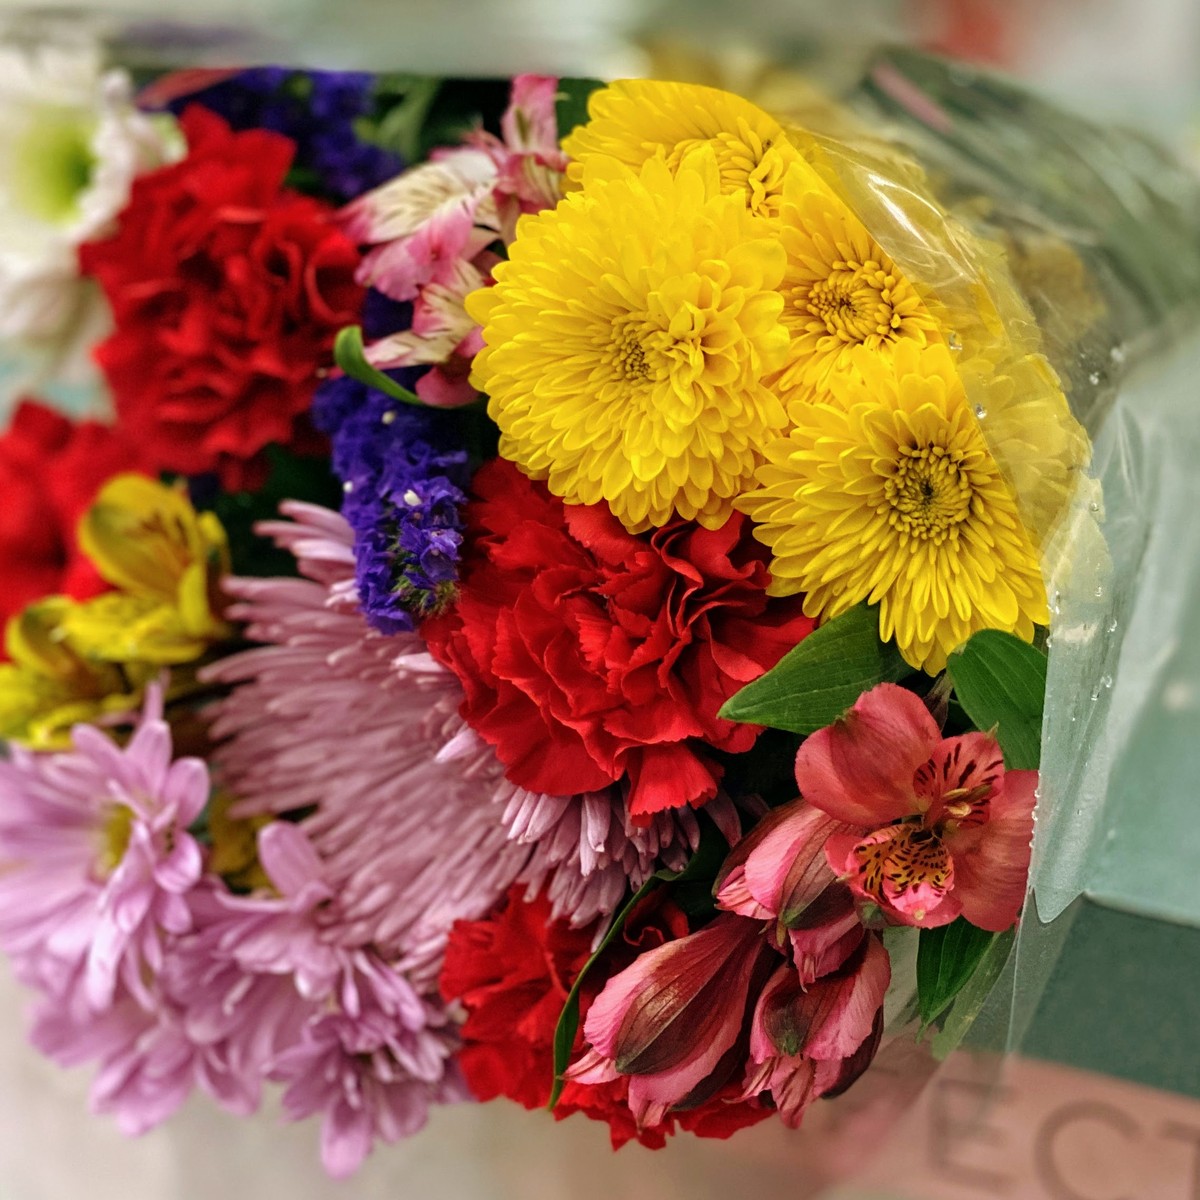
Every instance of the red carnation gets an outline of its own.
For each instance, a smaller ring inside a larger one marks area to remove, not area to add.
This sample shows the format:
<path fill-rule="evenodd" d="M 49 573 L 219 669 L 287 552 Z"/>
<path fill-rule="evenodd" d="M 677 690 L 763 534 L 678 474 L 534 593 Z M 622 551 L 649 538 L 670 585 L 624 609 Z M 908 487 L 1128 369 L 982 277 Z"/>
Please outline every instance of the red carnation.
<path fill-rule="evenodd" d="M 570 987 L 591 954 L 591 929 L 573 930 L 564 921 L 551 921 L 549 902 L 543 897 L 527 904 L 519 887 L 486 919 L 457 922 L 450 936 L 440 985 L 447 1001 L 460 1001 L 467 1012 L 459 1061 L 472 1094 L 482 1102 L 504 1095 L 532 1110 L 548 1104 L 553 1078 L 553 1038 Z M 559 1120 L 577 1111 L 609 1124 L 614 1149 L 634 1139 L 651 1148 L 661 1148 L 677 1125 L 702 1137 L 723 1138 L 770 1115 L 772 1110 L 752 1102 L 730 1102 L 739 1089 L 735 1084 L 695 1109 L 671 1115 L 662 1124 L 639 1131 L 627 1104 L 628 1080 L 595 1085 L 568 1082 L 554 1111 Z M 580 998 L 581 1020 L 608 978 L 630 964 L 638 954 L 689 933 L 686 917 L 662 892 L 652 893 L 629 918 L 623 931 L 585 979 Z M 583 1050 L 582 1036 L 576 1038 L 576 1052 Z"/>
<path fill-rule="evenodd" d="M 121 422 L 163 469 L 192 474 L 218 470 L 226 486 L 239 487 L 255 472 L 254 458 L 269 443 L 292 444 L 311 435 L 304 421 L 322 367 L 330 363 L 332 341 L 339 328 L 357 320 L 363 293 L 353 278 L 359 259 L 356 247 L 332 224 L 330 207 L 282 187 L 295 147 L 289 139 L 265 129 L 234 133 L 220 117 L 195 106 L 181 118 L 190 151 L 182 161 L 139 177 L 113 237 L 81 247 L 81 268 L 98 279 L 110 301 L 117 329 L 95 351 L 108 379 Z"/>
<path fill-rule="evenodd" d="M 73 422 L 52 409 L 30 400 L 18 405 L 8 431 L 0 437 L 0 493 L 6 500 L 0 508 L 0 621 L 5 621 L 31 602 L 49 594 L 64 594 L 83 600 L 104 590 L 107 586 L 77 546 L 76 526 L 104 482 L 117 473 L 145 468 L 141 456 L 119 431 L 93 421 Z"/>
<path fill-rule="evenodd" d="M 737 514 L 716 531 L 679 520 L 642 538 L 629 534 L 604 505 L 568 506 L 502 459 L 480 469 L 466 514 L 467 536 L 456 606 L 421 626 L 433 654 L 457 674 L 464 688 L 463 717 L 494 747 L 512 782 L 533 792 L 566 795 L 600 789 L 628 775 L 630 812 L 636 821 L 668 808 L 702 804 L 714 797 L 722 770 L 706 749 L 741 752 L 753 746 L 759 728 L 717 718 L 719 707 L 746 683 L 760 676 L 813 629 L 797 598 L 768 599 L 767 553 L 750 535 L 749 521 Z"/>

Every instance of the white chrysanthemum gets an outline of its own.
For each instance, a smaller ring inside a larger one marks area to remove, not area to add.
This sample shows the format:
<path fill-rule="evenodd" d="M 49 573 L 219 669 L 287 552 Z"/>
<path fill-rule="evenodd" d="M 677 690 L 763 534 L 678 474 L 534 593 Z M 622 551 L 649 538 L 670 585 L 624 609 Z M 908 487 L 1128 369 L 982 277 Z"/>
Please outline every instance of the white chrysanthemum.
<path fill-rule="evenodd" d="M 97 50 L 41 45 L 34 50 L 0 45 L 0 337 L 20 350 L 66 354 L 70 339 L 86 329 L 95 330 L 94 293 L 79 277 L 76 252 L 78 245 L 103 233 L 128 200 L 133 178 L 177 156 L 183 146 L 165 119 L 147 117 L 133 106 L 131 84 L 124 71 L 104 71 Z"/>

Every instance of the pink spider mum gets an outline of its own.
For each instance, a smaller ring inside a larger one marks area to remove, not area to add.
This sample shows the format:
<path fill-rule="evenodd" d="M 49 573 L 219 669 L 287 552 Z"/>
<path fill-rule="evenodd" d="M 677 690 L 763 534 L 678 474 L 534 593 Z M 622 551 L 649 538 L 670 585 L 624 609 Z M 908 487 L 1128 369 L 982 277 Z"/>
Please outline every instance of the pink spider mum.
<path fill-rule="evenodd" d="M 240 602 L 231 613 L 262 646 L 215 664 L 205 677 L 236 686 L 214 709 L 215 771 L 244 814 L 311 810 L 301 822 L 339 899 L 349 936 L 376 946 L 423 985 L 436 979 L 449 929 L 456 919 L 476 919 L 496 904 L 515 880 L 547 889 L 556 913 L 579 927 L 614 909 L 630 880 L 636 888 L 662 862 L 679 867 L 699 839 L 694 814 L 666 815 L 644 830 L 631 829 L 619 788 L 572 798 L 524 793 L 507 782 L 494 752 L 467 727 L 457 712 L 463 696 L 457 678 L 431 658 L 418 634 L 381 635 L 369 628 L 356 603 L 351 529 L 341 516 L 307 504 L 289 503 L 283 509 L 294 521 L 269 523 L 262 530 L 295 554 L 306 579 L 234 580 L 229 586 Z M 738 829 L 730 802 L 709 806 L 734 838 Z"/>

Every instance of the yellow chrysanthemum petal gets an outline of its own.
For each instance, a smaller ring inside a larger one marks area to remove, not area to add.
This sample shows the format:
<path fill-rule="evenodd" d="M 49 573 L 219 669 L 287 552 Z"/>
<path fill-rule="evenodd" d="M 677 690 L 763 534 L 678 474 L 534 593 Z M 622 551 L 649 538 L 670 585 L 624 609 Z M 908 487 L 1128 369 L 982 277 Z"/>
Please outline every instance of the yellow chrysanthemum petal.
<path fill-rule="evenodd" d="M 592 160 L 605 157 L 637 169 L 649 159 L 658 157 L 674 172 L 689 154 L 699 147 L 709 147 L 717 160 L 721 189 L 726 194 L 741 194 L 752 214 L 769 218 L 778 215 L 787 173 L 796 167 L 815 182 L 816 176 L 803 161 L 780 123 L 755 105 L 731 93 L 699 85 L 648 80 L 617 81 L 593 93 L 589 100 L 589 121 L 572 132 L 563 142 L 563 148 L 572 160 L 566 173 L 569 184 L 579 186 Z"/>
<path fill-rule="evenodd" d="M 489 413 L 501 428 L 500 453 L 570 503 L 606 502 L 632 532 L 664 524 L 676 514 L 716 527 L 729 517 L 734 497 L 751 485 L 762 445 L 787 425 L 785 409 L 762 380 L 782 365 L 789 338 L 779 319 L 784 256 L 769 224 L 751 215 L 740 196 L 725 193 L 711 147 L 691 149 L 685 168 L 674 174 L 661 159 L 649 159 L 637 172 L 612 161 L 589 163 L 584 185 L 553 209 L 522 219 L 509 261 L 495 267 L 496 285 L 468 296 L 468 312 L 482 324 L 484 347 L 475 358 L 472 383 L 490 396 Z"/>
<path fill-rule="evenodd" d="M 908 663 L 932 673 L 943 669 L 948 653 L 981 628 L 998 628 L 1031 640 L 1035 626 L 1048 620 L 1045 591 L 1033 547 L 1020 522 L 1013 498 L 969 410 L 948 349 L 902 340 L 889 356 L 872 356 L 861 361 L 860 369 L 832 379 L 833 397 L 795 409 L 793 429 L 766 447 L 766 462 L 757 475 L 759 487 L 736 503 L 757 522 L 756 535 L 773 550 L 772 594 L 805 593 L 805 612 L 827 619 L 864 600 L 879 604 L 881 637 L 893 637 Z"/>
<path fill-rule="evenodd" d="M 827 392 L 832 374 L 852 368 L 856 358 L 868 354 L 887 356 L 898 342 L 909 339 L 920 345 L 942 340 L 938 325 L 915 288 L 847 206 L 824 187 L 812 185 L 808 171 L 789 171 L 780 216 L 781 237 L 787 254 L 787 267 L 782 287 L 786 302 L 782 319 L 792 335 L 786 366 L 769 382 L 789 404 L 815 399 Z"/>

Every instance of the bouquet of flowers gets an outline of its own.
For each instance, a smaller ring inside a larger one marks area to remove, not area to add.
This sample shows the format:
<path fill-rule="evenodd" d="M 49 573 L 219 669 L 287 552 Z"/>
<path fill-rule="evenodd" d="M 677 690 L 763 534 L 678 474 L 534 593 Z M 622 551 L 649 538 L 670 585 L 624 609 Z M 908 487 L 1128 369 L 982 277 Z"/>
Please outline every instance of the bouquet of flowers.
<path fill-rule="evenodd" d="M 434 1104 L 499 1097 L 609 1123 L 613 1142 L 661 1146 L 677 1129 L 712 1138 L 776 1116 L 789 1126 L 862 1076 L 884 1038 L 958 1037 L 1002 967 L 1027 892 L 1051 614 L 1067 588 L 1104 589 L 1100 496 L 1084 475 L 1090 444 L 1076 414 L 1098 411 L 1145 313 L 1120 243 L 1010 205 L 986 163 L 797 88 L 775 107 L 705 84 L 519 77 L 508 85 L 262 69 L 131 78 L 83 54 L 7 51 L 0 144 L 8 166 L 0 234 L 1 331 L 48 384 L 81 347 L 96 366 L 102 407 L 84 419 L 23 398 L 1 439 L 0 601 L 7 623 L 0 677 L 0 947 L 33 993 L 32 1041 L 58 1063 L 97 1065 L 91 1103 L 134 1134 L 167 1118 L 194 1088 L 244 1115 L 277 1083 L 287 1118 L 320 1117 L 325 1169 L 349 1175 L 373 1146 L 417 1132 Z M 945 131 L 893 65 L 871 81 L 935 134 Z M 1183 265 L 1139 261 L 1167 294 Z"/>

